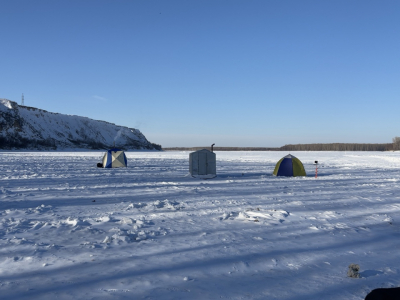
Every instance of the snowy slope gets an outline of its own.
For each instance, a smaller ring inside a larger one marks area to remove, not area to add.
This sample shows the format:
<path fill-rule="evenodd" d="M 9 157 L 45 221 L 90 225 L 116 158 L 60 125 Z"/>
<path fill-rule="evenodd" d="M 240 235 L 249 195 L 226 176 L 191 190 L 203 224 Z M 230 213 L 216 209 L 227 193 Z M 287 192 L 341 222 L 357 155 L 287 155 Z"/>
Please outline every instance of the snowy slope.
<path fill-rule="evenodd" d="M 99 149 L 112 147 L 115 141 L 116 146 L 126 149 L 159 149 L 159 146 L 149 142 L 139 130 L 116 125 L 102 121 L 93 120 L 85 117 L 65 115 L 56 113 L 49 112 L 32 107 L 20 106 L 16 103 L 5 99 L 0 99 L 0 149 L 8 149 L 12 148 L 27 149 Z"/>
<path fill-rule="evenodd" d="M 276 162 L 287 153 L 277 152 L 217 152 L 217 179 L 199 180 L 188 176 L 188 152 L 128 152 L 128 169 L 99 169 L 94 166 L 103 153 L 45 153 L 2 152 L 0 156 L 0 299 L 265 299 L 300 300 L 361 300 L 373 288 L 400 286 L 400 152 L 293 152 L 304 164 L 308 177 L 284 178 L 271 176 Z M 347 268 L 352 262 L 361 266 L 361 279 L 347 278 Z M 321 163 L 318 179 L 314 178 L 314 159 Z"/>

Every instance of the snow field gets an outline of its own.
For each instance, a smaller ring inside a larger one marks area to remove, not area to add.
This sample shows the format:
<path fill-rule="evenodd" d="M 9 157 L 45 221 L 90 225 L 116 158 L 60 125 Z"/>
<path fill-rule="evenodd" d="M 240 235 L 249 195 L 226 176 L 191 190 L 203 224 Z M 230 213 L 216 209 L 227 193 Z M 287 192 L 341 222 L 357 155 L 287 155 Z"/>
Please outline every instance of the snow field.
<path fill-rule="evenodd" d="M 280 299 L 363 299 L 372 288 L 400 286 L 400 225 L 400 152 L 297 152 L 291 153 L 303 161 L 308 177 L 280 178 L 271 175 L 276 162 L 287 153 L 279 152 L 217 152 L 217 178 L 205 181 L 188 177 L 188 152 L 128 152 L 128 169 L 99 169 L 95 167 L 103 153 L 96 152 L 1 152 L 0 158 L 0 299 Z M 347 266 L 352 263 L 360 264 L 361 279 L 347 278 Z M 319 178 L 314 178 L 314 160 L 320 161 Z"/>

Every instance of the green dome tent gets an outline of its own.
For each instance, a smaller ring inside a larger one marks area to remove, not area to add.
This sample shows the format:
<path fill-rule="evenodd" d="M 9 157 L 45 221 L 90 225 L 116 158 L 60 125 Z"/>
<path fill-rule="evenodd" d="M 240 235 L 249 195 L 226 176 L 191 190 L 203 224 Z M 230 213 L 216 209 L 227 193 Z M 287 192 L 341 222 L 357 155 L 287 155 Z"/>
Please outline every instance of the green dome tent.
<path fill-rule="evenodd" d="M 297 158 L 289 154 L 278 161 L 274 170 L 273 175 L 278 176 L 286 176 L 290 177 L 295 176 L 306 176 L 306 173 L 303 165 L 301 161 Z"/>

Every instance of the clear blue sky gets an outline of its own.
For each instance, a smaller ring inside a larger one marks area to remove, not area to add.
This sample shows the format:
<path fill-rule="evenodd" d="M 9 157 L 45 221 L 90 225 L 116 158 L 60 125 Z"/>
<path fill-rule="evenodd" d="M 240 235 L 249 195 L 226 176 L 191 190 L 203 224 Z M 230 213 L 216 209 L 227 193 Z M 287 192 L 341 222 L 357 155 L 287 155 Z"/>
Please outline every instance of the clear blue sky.
<path fill-rule="evenodd" d="M 140 129 L 149 140 L 164 146 L 202 146 L 214 143 L 218 146 L 280 146 L 291 143 L 348 142 L 383 143 L 400 134 L 400 1 L 337 0 L 333 1 L 237 0 L 136 0 L 84 0 L 0 0 L 0 97 L 20 102 L 21 94 L 25 94 L 25 104 L 54 112 L 85 116 Z"/>

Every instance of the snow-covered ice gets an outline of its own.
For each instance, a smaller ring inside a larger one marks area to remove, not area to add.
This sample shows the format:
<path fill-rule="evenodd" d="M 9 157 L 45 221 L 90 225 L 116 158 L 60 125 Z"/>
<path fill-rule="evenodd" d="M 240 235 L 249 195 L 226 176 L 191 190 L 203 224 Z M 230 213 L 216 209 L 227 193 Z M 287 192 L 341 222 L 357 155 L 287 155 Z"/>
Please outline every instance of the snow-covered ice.
<path fill-rule="evenodd" d="M 400 286 L 400 152 L 293 152 L 304 164 L 308 177 L 283 178 L 271 176 L 276 162 L 287 153 L 281 152 L 217 152 L 217 177 L 208 181 L 188 177 L 188 152 L 128 152 L 128 169 L 100 169 L 95 167 L 103 153 L 97 152 L 0 152 L 0 299 L 284 299 L 288 300 L 315 299 L 362 299 L 373 288 Z M 360 265 L 360 278 L 347 278 L 348 266 L 353 263 Z M 319 177 L 314 179 L 314 160 L 320 161 Z"/>

